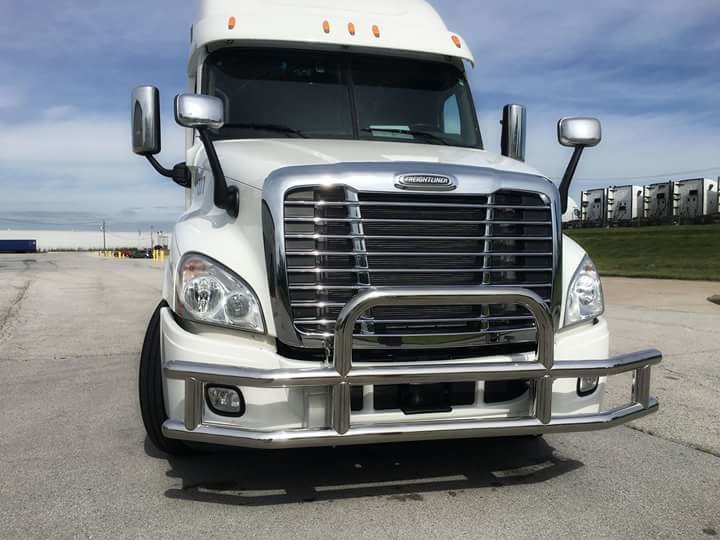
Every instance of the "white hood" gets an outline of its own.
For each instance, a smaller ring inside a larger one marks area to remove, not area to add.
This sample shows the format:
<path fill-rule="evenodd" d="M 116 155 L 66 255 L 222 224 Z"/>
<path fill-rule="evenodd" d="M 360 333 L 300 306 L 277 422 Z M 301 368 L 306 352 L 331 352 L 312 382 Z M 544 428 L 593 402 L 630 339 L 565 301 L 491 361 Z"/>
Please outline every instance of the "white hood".
<path fill-rule="evenodd" d="M 363 141 L 354 140 L 264 139 L 260 140 L 222 141 L 215 143 L 226 176 L 230 179 L 262 190 L 265 181 L 272 172 L 284 167 L 295 166 L 345 163 L 410 162 L 473 166 L 543 176 L 535 170 L 521 162 L 492 154 L 483 150 L 445 146 L 410 143 Z"/>

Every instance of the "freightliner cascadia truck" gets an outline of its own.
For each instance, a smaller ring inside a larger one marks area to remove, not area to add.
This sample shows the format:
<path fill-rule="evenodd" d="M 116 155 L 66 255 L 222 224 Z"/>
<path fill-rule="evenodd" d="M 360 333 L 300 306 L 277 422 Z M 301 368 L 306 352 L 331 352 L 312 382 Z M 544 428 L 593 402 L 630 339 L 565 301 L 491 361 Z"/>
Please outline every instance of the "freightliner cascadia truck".
<path fill-rule="evenodd" d="M 509 104 L 502 113 L 502 155 L 486 152 L 466 72 L 475 64 L 466 40 L 453 33 L 425 0 L 201 0 L 191 35 L 186 94 L 175 97 L 175 120 L 186 129 L 186 161 L 167 169 L 157 158 L 161 148 L 159 90 L 141 86 L 132 93 L 132 150 L 186 191 L 186 210 L 176 223 L 164 276 L 163 296 L 147 330 L 140 362 L 139 390 L 142 415 L 149 439 L 162 451 L 176 455 L 207 444 L 263 448 L 330 446 L 436 439 L 537 435 L 608 428 L 657 411 L 650 390 L 650 372 L 662 357 L 654 349 L 611 357 L 602 288 L 597 269 L 582 248 L 562 234 L 561 223 L 572 179 L 584 149 L 601 142 L 601 124 L 593 118 L 563 118 L 558 125 L 559 144 L 575 149 L 562 182 L 557 185 L 525 163 L 525 108 Z M 624 406 L 605 406 L 607 377 L 627 372 L 635 374 Z"/>

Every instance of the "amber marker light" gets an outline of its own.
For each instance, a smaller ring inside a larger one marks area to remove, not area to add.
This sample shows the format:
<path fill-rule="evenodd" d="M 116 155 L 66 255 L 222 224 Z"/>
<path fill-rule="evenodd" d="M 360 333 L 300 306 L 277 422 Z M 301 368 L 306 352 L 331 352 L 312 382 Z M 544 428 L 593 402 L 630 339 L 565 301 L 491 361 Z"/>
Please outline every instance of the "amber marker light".
<path fill-rule="evenodd" d="M 354 24 L 355 23 L 350 22 L 349 24 L 348 22 L 348 30 L 350 34 L 350 35 L 355 36 L 356 34 L 356 28 Z"/>
<path fill-rule="evenodd" d="M 233 30 L 236 26 L 237 22 L 236 17 L 232 16 L 228 19 L 228 28 L 229 30 Z"/>
<path fill-rule="evenodd" d="M 372 30 L 373 34 L 376 38 L 380 38 L 381 34 L 380 29 L 378 25 L 373 25 Z"/>
<path fill-rule="evenodd" d="M 462 48 L 462 42 L 459 36 L 455 35 L 453 35 L 452 38 L 453 43 L 455 44 L 457 48 Z"/>
<path fill-rule="evenodd" d="M 327 34 L 329 34 L 331 29 L 329 21 L 325 20 L 323 23 L 323 31 Z"/>

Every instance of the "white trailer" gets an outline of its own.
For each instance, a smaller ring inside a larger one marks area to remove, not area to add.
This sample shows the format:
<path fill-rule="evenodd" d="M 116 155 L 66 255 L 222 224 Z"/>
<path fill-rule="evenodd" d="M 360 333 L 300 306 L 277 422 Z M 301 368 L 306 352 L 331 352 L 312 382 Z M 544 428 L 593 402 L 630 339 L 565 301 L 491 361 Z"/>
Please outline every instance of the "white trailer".
<path fill-rule="evenodd" d="M 644 208 L 644 187 L 636 185 L 626 185 L 624 186 L 615 186 L 608 189 L 608 220 L 612 223 L 628 223 L 637 220 L 643 216 Z"/>
<path fill-rule="evenodd" d="M 605 188 L 587 190 L 582 193 L 582 220 L 585 225 L 592 226 L 603 226 L 607 223 L 608 211 L 608 190 Z"/>
<path fill-rule="evenodd" d="M 582 219 L 582 212 L 580 207 L 577 203 L 573 198 L 569 198 L 567 211 L 563 214 L 562 219 L 563 224 L 571 225 L 570 224 L 576 225 L 580 223 Z"/>
<path fill-rule="evenodd" d="M 645 189 L 646 219 L 652 222 L 670 222 L 674 220 L 677 215 L 678 199 L 677 187 L 673 181 L 648 185 Z"/>
<path fill-rule="evenodd" d="M 717 181 L 705 178 L 689 179 L 676 182 L 676 191 L 679 196 L 677 218 L 684 221 L 691 220 L 698 220 L 711 215 L 718 213 L 718 188 Z"/>

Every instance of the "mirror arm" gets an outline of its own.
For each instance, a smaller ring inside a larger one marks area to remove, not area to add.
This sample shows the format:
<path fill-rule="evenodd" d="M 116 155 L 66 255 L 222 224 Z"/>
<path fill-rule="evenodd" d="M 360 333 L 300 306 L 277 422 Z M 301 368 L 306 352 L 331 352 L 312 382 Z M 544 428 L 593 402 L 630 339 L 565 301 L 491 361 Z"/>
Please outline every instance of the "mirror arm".
<path fill-rule="evenodd" d="M 155 158 L 153 155 L 147 154 L 145 157 L 156 171 L 163 176 L 171 179 L 179 185 L 185 188 L 191 188 L 191 175 L 189 170 L 185 163 L 180 163 L 174 166 L 172 170 L 164 168 Z"/>
<path fill-rule="evenodd" d="M 560 185 L 560 191 L 562 207 L 562 215 L 566 213 L 568 208 L 569 192 L 572 181 L 574 177 L 580 160 L 586 146 L 582 145 L 579 145 L 575 147 L 571 160 L 566 170 Z"/>
<path fill-rule="evenodd" d="M 233 218 L 237 218 L 239 213 L 239 193 L 236 187 L 227 185 L 227 181 L 213 143 L 207 132 L 207 128 L 198 128 L 197 130 L 201 141 L 205 149 L 209 164 L 214 177 L 214 202 L 217 207 L 223 209 Z"/>

